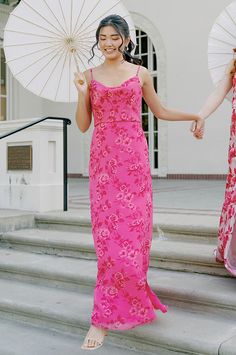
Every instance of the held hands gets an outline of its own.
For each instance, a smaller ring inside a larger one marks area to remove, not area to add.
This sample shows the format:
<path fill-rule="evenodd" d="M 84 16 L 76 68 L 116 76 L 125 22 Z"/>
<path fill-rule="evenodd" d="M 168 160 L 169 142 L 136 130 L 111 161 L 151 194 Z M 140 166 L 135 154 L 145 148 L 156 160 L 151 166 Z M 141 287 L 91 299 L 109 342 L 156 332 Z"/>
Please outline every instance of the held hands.
<path fill-rule="evenodd" d="M 193 121 L 191 125 L 190 130 L 193 134 L 193 136 L 197 139 L 202 139 L 204 134 L 204 129 L 205 121 L 203 117 L 198 116 L 199 118 L 197 120 Z"/>
<path fill-rule="evenodd" d="M 78 91 L 78 93 L 80 93 L 85 94 L 87 91 L 88 87 L 85 75 L 84 74 L 80 72 L 76 72 L 75 74 L 74 72 L 74 83 Z"/>

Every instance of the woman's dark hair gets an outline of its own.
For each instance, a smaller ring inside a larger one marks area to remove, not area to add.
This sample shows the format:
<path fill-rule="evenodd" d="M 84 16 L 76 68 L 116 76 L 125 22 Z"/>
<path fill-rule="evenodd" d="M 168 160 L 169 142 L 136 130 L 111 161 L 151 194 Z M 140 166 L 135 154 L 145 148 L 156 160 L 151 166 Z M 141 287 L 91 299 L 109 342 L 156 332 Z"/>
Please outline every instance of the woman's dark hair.
<path fill-rule="evenodd" d="M 122 47 L 123 43 L 123 38 L 127 39 L 130 35 L 129 27 L 128 24 L 125 19 L 118 15 L 114 14 L 115 15 L 110 15 L 101 20 L 98 27 L 96 31 L 96 42 L 93 46 L 91 50 L 92 55 L 89 61 L 91 61 L 95 55 L 94 50 L 95 47 L 98 46 L 99 38 L 100 31 L 102 27 L 108 26 L 112 26 L 118 33 L 121 37 L 122 39 L 122 43 L 119 48 L 119 50 L 122 53 L 124 60 L 137 65 L 141 65 L 142 64 L 142 60 L 138 58 L 133 56 L 131 53 L 135 46 L 131 39 L 127 47 L 125 47 L 123 53 L 120 49 Z"/>

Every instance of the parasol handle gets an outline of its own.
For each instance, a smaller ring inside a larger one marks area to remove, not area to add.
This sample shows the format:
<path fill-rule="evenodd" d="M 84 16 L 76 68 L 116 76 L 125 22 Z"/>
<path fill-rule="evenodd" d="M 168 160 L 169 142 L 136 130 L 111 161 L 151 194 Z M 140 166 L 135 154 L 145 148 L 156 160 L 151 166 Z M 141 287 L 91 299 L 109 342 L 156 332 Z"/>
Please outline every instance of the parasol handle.
<path fill-rule="evenodd" d="M 80 71 L 77 58 L 76 57 L 76 49 L 73 47 L 71 47 L 71 52 L 73 56 L 75 63 L 77 71 L 77 72 L 81 72 Z M 80 85 L 84 84 L 84 80 L 80 79 L 78 81 Z"/>

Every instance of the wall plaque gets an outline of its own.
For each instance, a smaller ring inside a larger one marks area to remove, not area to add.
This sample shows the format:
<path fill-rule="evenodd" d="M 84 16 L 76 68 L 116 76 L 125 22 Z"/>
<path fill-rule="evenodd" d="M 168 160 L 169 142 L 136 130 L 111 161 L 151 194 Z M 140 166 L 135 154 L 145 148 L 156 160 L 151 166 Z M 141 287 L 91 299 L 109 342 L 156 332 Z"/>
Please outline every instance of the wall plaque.
<path fill-rule="evenodd" d="M 8 146 L 7 153 L 7 169 L 10 170 L 32 170 L 32 146 L 30 145 L 27 145 L 23 146 Z"/>

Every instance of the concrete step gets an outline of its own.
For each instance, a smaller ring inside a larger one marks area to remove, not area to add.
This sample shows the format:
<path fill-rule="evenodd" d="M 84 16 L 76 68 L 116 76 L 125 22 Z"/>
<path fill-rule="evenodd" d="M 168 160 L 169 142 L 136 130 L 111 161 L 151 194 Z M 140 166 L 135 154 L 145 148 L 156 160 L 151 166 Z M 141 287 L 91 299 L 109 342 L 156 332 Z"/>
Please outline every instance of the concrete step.
<path fill-rule="evenodd" d="M 0 246 L 24 250 L 32 252 L 51 254 L 74 257 L 78 258 L 95 259 L 96 257 L 94 248 L 92 235 L 88 231 L 80 232 L 76 232 L 60 230 L 32 229 L 28 229 L 5 233 L 0 237 Z M 214 246 L 210 244 L 201 243 L 201 240 L 194 242 L 172 240 L 168 240 L 161 238 L 154 238 L 152 243 L 150 265 L 155 267 L 167 269 L 201 273 L 231 277 L 222 264 L 216 263 L 213 254 Z"/>
<path fill-rule="evenodd" d="M 219 219 L 218 215 L 207 214 L 191 213 L 184 212 L 178 213 L 177 211 L 171 212 L 166 211 L 162 212 L 154 213 L 153 220 L 153 230 L 154 236 L 160 235 L 167 239 L 171 239 L 191 241 L 201 240 L 201 243 L 216 243 Z M 79 209 L 81 210 L 62 212 L 55 212 L 44 214 L 36 214 L 35 219 L 37 225 L 41 228 L 62 230 L 71 231 L 81 231 L 87 229 L 91 231 L 90 211 L 86 209 Z"/>
<path fill-rule="evenodd" d="M 161 210 L 157 210 L 157 213 L 154 213 L 154 225 L 157 225 L 163 233 L 165 239 L 181 240 L 190 242 L 191 241 L 198 241 L 202 243 L 216 243 L 218 231 L 219 218 L 218 214 L 208 214 L 210 213 L 202 214 L 197 211 L 187 211 L 167 210 L 165 211 Z"/>
<path fill-rule="evenodd" d="M 88 231 L 80 232 L 70 232 L 58 230 L 36 229 L 21 230 L 12 232 L 4 233 L 0 236 L 0 247 L 8 248 L 12 248 L 20 250 L 39 253 L 73 257 L 78 258 L 83 258 L 94 259 L 96 258 L 94 249 L 93 244 L 92 235 Z"/>
<path fill-rule="evenodd" d="M 229 340 L 222 344 L 219 350 L 219 355 L 223 355 L 221 354 L 228 355 L 235 355 L 236 343 L 236 336 L 234 336 L 229 339 Z"/>
<path fill-rule="evenodd" d="M 80 347 L 83 342 L 85 332 L 79 330 L 77 334 L 71 334 L 51 329 L 48 329 L 18 321 L 1 318 L 0 321 L 0 332 L 1 336 L 0 345 L 0 355 L 66 355 L 64 354 L 72 355 L 81 355 L 85 353 Z M 111 343 L 107 342 L 101 349 L 96 350 L 96 354 L 101 355 L 110 355 L 111 353 L 115 355 L 143 355 L 144 353 L 135 351 L 135 350 L 118 347 Z M 165 351 L 162 355 L 173 355 L 178 353 Z M 157 354 L 155 353 L 146 353 L 144 354 Z"/>
<path fill-rule="evenodd" d="M 150 263 L 151 266 L 172 270 L 176 270 L 190 272 L 194 272 L 213 275 L 219 275 L 223 276 L 232 277 L 231 276 L 224 267 L 222 263 L 217 263 L 214 258 L 213 253 L 215 246 L 210 244 L 200 243 L 201 242 L 192 243 L 180 241 L 170 240 L 162 240 L 154 239 L 152 245 Z"/>
<path fill-rule="evenodd" d="M 96 278 L 97 270 L 96 261 L 92 260 L 77 259 L 47 255 L 36 254 L 8 249 L 0 249 L 0 278 L 5 279 L 16 280 L 40 285 L 53 287 L 78 292 L 89 293 L 94 286 Z M 181 307 L 195 310 L 204 309 L 208 312 L 222 314 L 227 314 L 234 319 L 236 312 L 236 300 L 235 295 L 236 289 L 236 285 L 233 279 L 229 278 L 201 274 L 159 269 L 151 267 L 148 274 L 148 279 L 151 286 L 161 299 L 164 302 L 170 305 L 177 305 Z"/>
<path fill-rule="evenodd" d="M 158 311 L 158 317 L 156 321 L 150 324 L 127 331 L 112 331 L 107 338 L 115 344 L 121 344 L 121 338 L 123 346 L 129 346 L 143 352 L 153 350 L 155 346 L 156 353 L 161 354 L 160 350 L 166 350 L 194 354 L 220 354 L 219 350 L 230 340 L 231 342 L 228 346 L 232 353 L 232 348 L 235 344 L 232 339 L 236 336 L 236 330 L 235 321 L 228 317 L 211 314 L 204 312 L 197 312 L 179 309 L 171 306 L 167 314 L 162 314 Z M 54 329 L 75 334 L 81 329 L 86 329 L 89 325 L 93 300 L 92 295 L 84 294 L 78 292 L 55 289 L 47 287 L 25 284 L 21 282 L 9 280 L 0 280 L 1 297 L 0 298 L 0 316 L 14 320 L 19 320 L 31 324 L 47 328 Z"/>
<path fill-rule="evenodd" d="M 26 212 L 15 210 L 6 210 L 0 209 L 0 234 L 9 231 L 11 231 L 24 228 L 31 228 L 35 225 L 34 213 L 30 212 Z"/>

